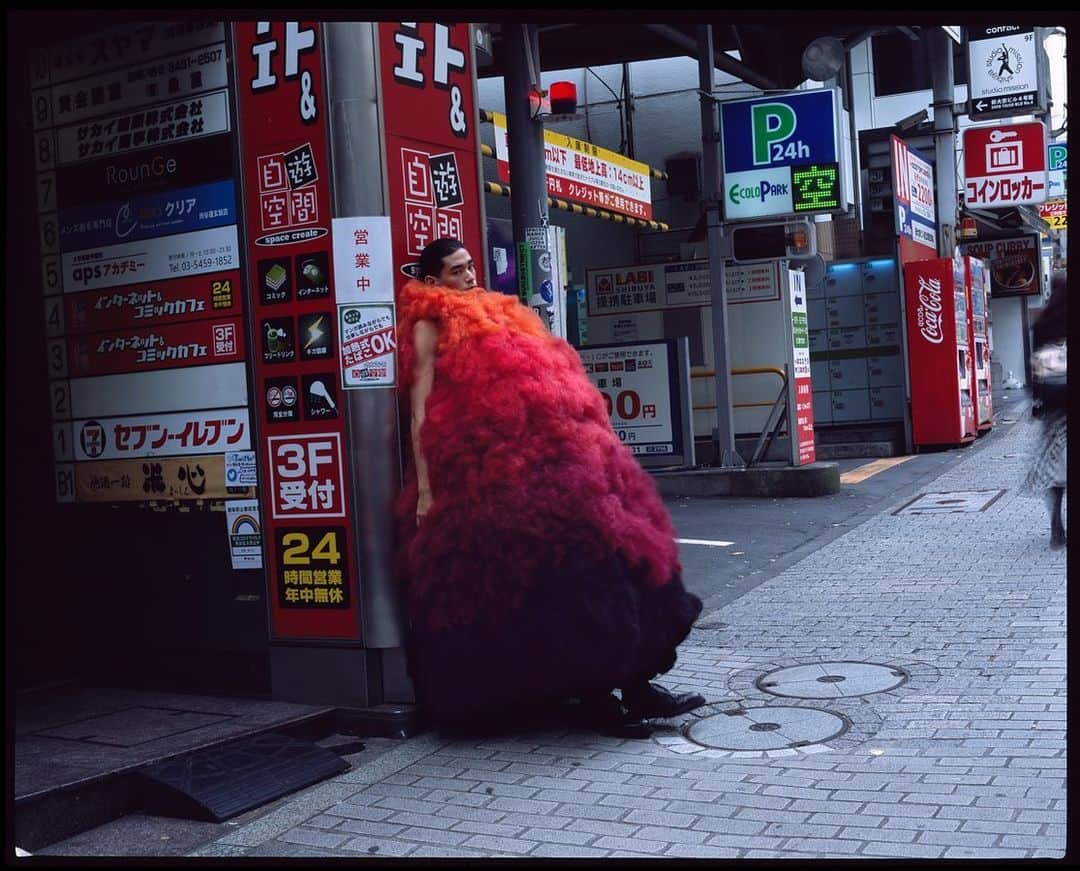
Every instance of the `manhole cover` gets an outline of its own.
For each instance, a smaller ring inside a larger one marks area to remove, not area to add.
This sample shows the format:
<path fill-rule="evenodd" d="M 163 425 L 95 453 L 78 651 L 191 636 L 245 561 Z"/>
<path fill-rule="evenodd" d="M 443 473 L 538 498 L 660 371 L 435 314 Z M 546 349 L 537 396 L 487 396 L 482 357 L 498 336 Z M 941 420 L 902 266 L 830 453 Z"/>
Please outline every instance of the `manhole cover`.
<path fill-rule="evenodd" d="M 921 494 L 892 513 L 896 515 L 959 513 L 975 513 L 987 510 L 1006 491 L 1000 490 L 991 490 L 958 491 L 943 493 L 927 493 Z"/>
<path fill-rule="evenodd" d="M 842 716 L 821 710 L 795 707 L 762 707 L 724 713 L 701 719 L 686 728 L 686 736 L 696 744 L 710 748 L 735 751 L 755 751 L 789 749 L 827 741 L 844 733 L 848 723 Z"/>
<path fill-rule="evenodd" d="M 909 680 L 907 673 L 901 668 L 869 663 L 849 662 L 827 662 L 789 667 L 771 672 L 759 678 L 756 683 L 761 690 L 776 696 L 815 699 L 833 699 L 865 695 L 892 690 Z"/>

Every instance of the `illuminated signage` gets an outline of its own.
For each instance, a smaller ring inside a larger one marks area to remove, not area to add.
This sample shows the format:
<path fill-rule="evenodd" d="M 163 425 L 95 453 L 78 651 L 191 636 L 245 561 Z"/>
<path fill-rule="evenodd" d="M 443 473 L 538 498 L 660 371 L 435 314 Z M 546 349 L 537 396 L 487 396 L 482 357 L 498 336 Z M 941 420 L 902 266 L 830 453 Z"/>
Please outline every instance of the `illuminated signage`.
<path fill-rule="evenodd" d="M 836 89 L 817 89 L 728 102 L 720 105 L 725 220 L 734 221 L 786 215 L 845 211 L 846 198 L 842 187 L 838 100 Z"/>
<path fill-rule="evenodd" d="M 793 211 L 797 213 L 806 212 L 831 211 L 841 208 L 841 189 L 839 164 L 835 162 L 793 167 L 791 169 Z"/>

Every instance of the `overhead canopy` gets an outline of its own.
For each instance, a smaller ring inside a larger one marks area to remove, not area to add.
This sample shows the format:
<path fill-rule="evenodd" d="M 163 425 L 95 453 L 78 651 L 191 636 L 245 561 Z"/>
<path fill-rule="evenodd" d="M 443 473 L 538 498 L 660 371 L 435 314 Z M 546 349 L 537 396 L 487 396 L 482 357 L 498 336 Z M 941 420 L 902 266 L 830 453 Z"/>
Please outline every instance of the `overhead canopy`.
<path fill-rule="evenodd" d="M 618 12 L 615 27 L 599 25 L 593 17 L 578 23 L 538 24 L 540 62 L 543 70 L 572 69 L 685 55 L 696 56 L 697 28 L 698 23 L 712 23 L 714 46 L 718 68 L 762 89 L 793 89 L 807 79 L 802 69 L 802 55 L 807 46 L 819 37 L 833 36 L 850 45 L 876 30 L 895 30 L 893 26 L 880 26 L 841 22 L 838 16 L 826 14 L 812 18 L 802 14 L 786 24 L 776 19 L 784 13 L 772 12 L 759 16 L 761 23 L 733 23 L 729 16 L 710 21 L 652 24 Z M 490 24 L 493 62 L 479 68 L 482 77 L 503 75 L 508 47 L 507 32 L 521 23 Z M 725 55 L 730 51 L 738 51 L 741 61 Z"/>

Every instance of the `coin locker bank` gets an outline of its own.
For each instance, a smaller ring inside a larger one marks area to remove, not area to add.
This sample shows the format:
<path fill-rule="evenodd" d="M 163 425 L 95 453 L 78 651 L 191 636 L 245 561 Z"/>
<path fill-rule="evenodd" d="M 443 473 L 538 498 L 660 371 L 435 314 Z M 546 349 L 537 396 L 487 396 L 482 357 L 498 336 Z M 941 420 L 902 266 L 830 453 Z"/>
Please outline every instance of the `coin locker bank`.
<path fill-rule="evenodd" d="M 61 530 L 65 547 L 17 555 L 22 651 L 51 658 L 55 676 L 213 691 L 252 692 L 287 701 L 360 707 L 412 700 L 403 651 L 402 615 L 392 576 L 392 504 L 401 484 L 400 431 L 394 353 L 394 288 L 408 278 L 423 246 L 438 235 L 456 235 L 475 251 L 484 250 L 472 33 L 468 25 L 286 22 L 155 22 L 106 28 L 28 47 L 21 106 L 31 106 L 24 153 L 33 159 L 19 190 L 35 203 L 25 249 L 35 253 L 28 285 L 8 308 L 31 327 L 17 345 L 29 360 L 47 360 L 44 378 L 34 366 L 21 387 L 47 415 L 19 424 L 29 470 L 38 470 L 36 524 Z"/>

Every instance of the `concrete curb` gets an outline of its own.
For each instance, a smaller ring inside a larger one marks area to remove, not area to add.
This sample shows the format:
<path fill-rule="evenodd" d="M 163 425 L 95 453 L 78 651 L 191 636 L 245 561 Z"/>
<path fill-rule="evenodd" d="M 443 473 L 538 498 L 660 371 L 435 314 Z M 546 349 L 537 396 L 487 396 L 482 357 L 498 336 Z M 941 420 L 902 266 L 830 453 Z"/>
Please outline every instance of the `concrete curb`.
<path fill-rule="evenodd" d="M 667 497 L 691 496 L 695 497 L 724 496 L 761 497 L 815 497 L 835 494 L 840 491 L 839 465 L 832 462 L 816 462 L 800 467 L 758 467 L 747 469 L 703 469 L 654 473 L 653 477 L 662 496 Z"/>

